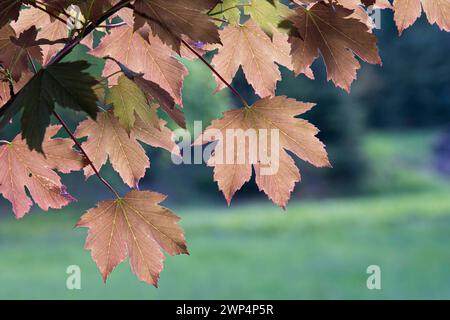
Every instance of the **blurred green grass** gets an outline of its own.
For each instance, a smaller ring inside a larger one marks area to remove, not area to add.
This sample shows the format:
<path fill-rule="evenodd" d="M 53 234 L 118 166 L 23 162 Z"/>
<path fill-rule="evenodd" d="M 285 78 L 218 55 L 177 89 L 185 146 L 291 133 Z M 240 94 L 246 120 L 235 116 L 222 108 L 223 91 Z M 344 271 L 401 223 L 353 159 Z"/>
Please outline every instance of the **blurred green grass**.
<path fill-rule="evenodd" d="M 354 198 L 292 202 L 285 213 L 268 202 L 242 205 L 236 203 L 229 209 L 216 207 L 204 208 L 173 208 L 183 219 L 181 223 L 187 234 L 190 256 L 168 257 L 159 290 L 139 282 L 132 273 L 127 262 L 121 265 L 113 272 L 107 284 L 103 283 L 89 253 L 83 249 L 86 230 L 73 228 L 81 212 L 73 207 L 57 212 L 45 213 L 35 212 L 21 221 L 15 221 L 11 214 L 0 216 L 0 298 L 56 299 L 135 299 L 294 299 L 319 298 L 391 299 L 396 298 L 427 299 L 450 298 L 450 196 L 450 184 L 436 174 L 429 166 L 429 159 L 434 133 L 426 132 L 394 134 L 370 134 L 366 144 L 366 154 L 372 161 L 372 195 Z M 366 268 L 374 263 L 382 268 L 382 290 L 369 291 L 366 287 Z M 70 291 L 66 289 L 66 267 L 74 264 L 80 266 L 82 271 L 82 290 Z"/>

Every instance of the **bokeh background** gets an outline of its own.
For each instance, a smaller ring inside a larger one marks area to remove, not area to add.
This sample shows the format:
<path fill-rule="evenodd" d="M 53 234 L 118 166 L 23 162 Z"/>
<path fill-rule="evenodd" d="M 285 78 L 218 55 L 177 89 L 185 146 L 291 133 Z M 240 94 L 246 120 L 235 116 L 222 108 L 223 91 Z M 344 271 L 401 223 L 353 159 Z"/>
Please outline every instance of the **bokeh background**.
<path fill-rule="evenodd" d="M 125 262 L 113 272 L 107 284 L 103 283 L 89 252 L 83 249 L 86 230 L 73 228 L 80 215 L 99 201 L 109 198 L 108 192 L 94 177 L 85 182 L 81 173 L 64 176 L 64 182 L 79 201 L 62 210 L 44 213 L 37 209 L 20 221 L 15 220 L 8 202 L 0 198 L 0 298 L 45 299 L 110 299 L 260 299 L 349 298 L 360 299 L 423 298 L 427 299 L 450 298 L 450 35 L 427 23 L 423 18 L 399 38 L 389 12 L 382 12 L 382 30 L 376 31 L 383 60 L 383 67 L 364 65 L 350 95 L 326 82 L 325 71 L 321 61 L 314 65 L 317 81 L 311 81 L 303 77 L 296 78 L 286 70 L 276 93 L 319 104 L 306 117 L 322 130 L 320 137 L 327 145 L 334 168 L 320 170 L 298 161 L 304 180 L 297 186 L 286 212 L 278 208 L 258 192 L 253 181 L 238 193 L 229 209 L 212 178 L 212 170 L 204 165 L 174 166 L 167 152 L 149 149 L 152 165 L 141 185 L 141 189 L 150 189 L 170 195 L 165 205 L 182 217 L 181 225 L 185 228 L 191 256 L 168 257 L 159 290 L 139 282 Z M 226 90 L 213 96 L 215 83 L 208 69 L 199 62 L 186 62 L 190 72 L 184 87 L 185 109 L 189 125 L 195 120 L 203 120 L 206 125 L 224 111 L 239 105 Z M 79 264 L 82 272 L 82 290 L 66 290 L 66 267 Z M 382 290 L 368 290 L 366 268 L 375 264 L 382 269 Z M 241 72 L 233 84 L 252 102 L 256 99 Z M 110 167 L 101 171 L 113 184 L 127 190 Z M 73 129 L 80 116 L 60 110 Z M 1 134 L 3 138 L 12 138 L 20 130 L 15 124 Z M 70 59 L 85 58 L 85 49 L 79 48 Z M 100 71 L 100 60 L 91 59 L 94 74 Z"/>

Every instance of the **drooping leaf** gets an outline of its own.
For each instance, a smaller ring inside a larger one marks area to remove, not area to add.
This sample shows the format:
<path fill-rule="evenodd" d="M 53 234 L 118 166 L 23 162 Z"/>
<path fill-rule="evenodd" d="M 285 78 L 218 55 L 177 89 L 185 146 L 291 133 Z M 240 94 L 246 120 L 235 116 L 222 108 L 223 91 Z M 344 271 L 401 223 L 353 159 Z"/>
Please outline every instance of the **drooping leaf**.
<path fill-rule="evenodd" d="M 163 0 L 136 0 L 135 5 L 135 25 L 134 30 L 137 30 L 147 23 L 154 35 L 160 38 L 163 42 L 171 47 L 176 52 L 180 52 L 180 40 L 184 34 L 195 41 L 200 41 L 204 43 L 219 43 L 219 35 L 216 26 L 206 12 L 212 8 L 217 4 L 218 0 L 200 0 L 196 1 L 184 0 L 173 0 L 169 1 Z"/>
<path fill-rule="evenodd" d="M 283 96 L 259 100 L 250 108 L 229 111 L 225 113 L 222 119 L 216 120 L 206 129 L 204 134 L 196 140 L 196 144 L 218 141 L 213 156 L 208 160 L 208 165 L 214 167 L 214 176 L 229 205 L 234 194 L 247 182 L 251 179 L 253 166 L 256 174 L 256 182 L 260 190 L 265 192 L 274 203 L 282 207 L 286 206 L 296 182 L 300 181 L 300 173 L 293 159 L 287 154 L 287 150 L 317 167 L 326 167 L 330 166 L 324 145 L 316 137 L 318 129 L 305 120 L 294 117 L 304 113 L 312 108 L 314 104 L 298 102 Z"/>
<path fill-rule="evenodd" d="M 29 3 L 29 1 L 21 0 L 3 0 L 1 1 L 0 10 L 0 28 L 1 28 L 6 25 L 11 21 L 15 21 L 19 17 L 19 13 L 21 8 L 23 4 L 25 4 Z"/>
<path fill-rule="evenodd" d="M 20 15 L 17 22 L 11 24 L 16 33 L 18 34 L 34 26 L 38 29 L 38 33 L 36 39 L 46 39 L 50 41 L 66 38 L 68 35 L 68 29 L 67 24 L 53 18 L 45 12 L 36 8 L 31 8 L 27 9 L 21 10 Z M 64 47 L 64 43 L 57 43 L 50 45 L 42 45 L 41 47 L 43 54 L 43 62 L 44 64 L 48 63 L 55 54 Z"/>
<path fill-rule="evenodd" d="M 50 122 L 50 117 L 55 107 L 56 103 L 62 107 L 72 109 L 76 111 L 84 111 L 94 118 L 96 117 L 97 107 L 97 96 L 94 90 L 94 86 L 98 85 L 98 81 L 93 77 L 82 71 L 87 69 L 90 65 L 86 61 L 68 62 L 55 64 L 40 70 L 22 89 L 16 96 L 13 102 L 0 110 L 3 117 L 0 123 L 0 128 L 7 124 L 12 117 L 20 111 L 23 110 L 21 122 L 22 124 L 22 133 L 30 149 L 42 152 L 41 146 L 44 136 L 45 130 Z"/>
<path fill-rule="evenodd" d="M 225 20 L 231 24 L 239 24 L 241 16 L 241 11 L 239 7 L 241 0 L 224 0 L 219 2 L 213 10 L 211 10 L 211 16 L 218 19 Z"/>
<path fill-rule="evenodd" d="M 119 173 L 123 181 L 131 187 L 136 187 L 141 179 L 145 174 L 146 169 L 150 167 L 150 162 L 143 148 L 137 141 L 137 139 L 151 146 L 163 148 L 178 155 L 180 151 L 172 139 L 172 132 L 165 126 L 165 122 L 161 119 L 159 128 L 144 123 L 141 119 L 137 118 L 134 125 L 129 134 L 112 112 L 103 112 L 98 114 L 96 121 L 89 119 L 82 122 L 77 129 L 75 134 L 77 138 L 88 137 L 87 141 L 82 144 L 82 146 L 97 169 L 100 170 L 105 163 L 109 159 L 115 171 Z M 93 175 L 94 173 L 91 167 L 87 166 L 84 171 L 87 178 Z"/>
<path fill-rule="evenodd" d="M 290 16 L 293 15 L 293 11 L 283 4 L 278 1 L 266 0 L 261 0 L 259 1 L 252 1 L 248 4 L 244 6 L 244 12 L 252 18 L 267 34 L 271 35 L 276 30 L 284 30 L 280 26 L 281 22 L 285 20 Z"/>
<path fill-rule="evenodd" d="M 394 0 L 393 4 L 395 11 L 394 18 L 400 34 L 414 23 L 422 14 L 422 7 L 426 15 L 430 24 L 437 24 L 441 30 L 450 32 L 450 0 Z"/>
<path fill-rule="evenodd" d="M 129 132 L 134 127 L 136 119 L 137 114 L 143 122 L 148 126 L 153 126 L 159 129 L 159 120 L 157 116 L 156 109 L 149 106 L 149 103 L 146 97 L 138 85 L 124 75 L 119 77 L 118 84 L 110 89 L 106 97 L 106 104 L 112 104 L 114 107 L 114 114 L 125 129 Z"/>
<path fill-rule="evenodd" d="M 34 59 L 41 63 L 43 60 L 42 52 L 36 41 L 38 31 L 35 26 L 32 26 L 21 33 L 18 38 L 15 38 L 15 33 L 11 27 L 8 26 L 0 29 L 0 63 L 11 72 L 12 76 L 15 81 L 19 81 L 23 73 L 29 70 L 30 59 Z"/>
<path fill-rule="evenodd" d="M 183 79 L 187 74 L 187 70 L 173 55 L 171 49 L 166 46 L 156 37 L 150 36 L 150 39 L 144 39 L 141 34 L 133 32 L 133 28 L 129 26 L 121 26 L 123 27 L 112 30 L 110 34 L 104 37 L 100 45 L 89 53 L 95 56 L 100 57 L 109 56 L 113 58 L 134 71 L 143 73 L 144 78 L 157 84 L 168 92 L 175 100 L 176 104 L 182 104 L 181 93 Z M 114 61 L 108 60 L 103 71 L 104 75 L 108 76 L 120 70 L 120 68 Z M 116 78 L 110 78 L 113 85 Z"/>
<path fill-rule="evenodd" d="M 89 210 L 78 222 L 77 227 L 88 227 L 89 231 L 86 241 L 86 249 L 91 250 L 91 254 L 99 269 L 105 282 L 113 269 L 129 257 L 132 270 L 141 281 L 157 286 L 159 277 L 162 270 L 165 257 L 162 250 L 171 255 L 188 254 L 186 242 L 182 228 L 178 224 L 180 218 L 159 203 L 165 200 L 166 196 L 158 193 L 145 191 L 132 191 L 123 198 L 99 203 L 96 208 Z"/>
<path fill-rule="evenodd" d="M 355 56 L 356 55 L 366 62 L 374 64 L 381 64 L 375 37 L 364 22 L 348 17 L 354 12 L 339 5 L 330 6 L 320 2 L 308 9 L 300 7 L 295 10 L 296 14 L 290 18 L 298 32 L 298 36 L 292 35 L 290 39 L 292 46 L 291 53 L 296 74 L 305 73 L 311 65 L 321 54 L 325 62 L 327 68 L 328 80 L 333 80 L 335 85 L 349 91 L 351 84 L 356 78 L 356 71 L 361 67 Z"/>
<path fill-rule="evenodd" d="M 253 20 L 249 20 L 243 25 L 236 26 L 230 25 L 226 27 L 220 32 L 221 40 L 223 44 L 218 53 L 212 60 L 212 64 L 225 80 L 231 82 L 241 65 L 248 81 L 253 87 L 259 96 L 265 97 L 274 95 L 277 81 L 281 80 L 281 74 L 276 63 L 283 64 L 290 68 L 291 64 L 288 49 L 280 43 L 275 45 L 270 38 L 256 24 Z M 223 89 L 225 85 L 217 78 L 218 86 L 218 90 Z M 285 39 L 285 45 L 288 46 L 287 39 Z"/>
<path fill-rule="evenodd" d="M 47 130 L 43 145 L 43 149 L 46 154 L 46 158 L 42 155 L 34 151 L 30 151 L 27 146 L 21 135 L 18 135 L 11 143 L 0 146 L 0 193 L 12 203 L 13 210 L 17 218 L 22 218 L 25 214 L 29 212 L 34 201 L 41 209 L 46 211 L 50 208 L 61 208 L 67 205 L 74 200 L 67 192 L 65 187 L 61 182 L 60 178 L 53 169 L 66 173 L 79 170 L 84 166 L 83 158 L 76 152 L 72 149 L 73 143 L 70 139 L 51 138 L 60 130 L 61 126 L 51 126 Z M 30 193 L 31 199 L 27 194 L 26 189 Z"/>

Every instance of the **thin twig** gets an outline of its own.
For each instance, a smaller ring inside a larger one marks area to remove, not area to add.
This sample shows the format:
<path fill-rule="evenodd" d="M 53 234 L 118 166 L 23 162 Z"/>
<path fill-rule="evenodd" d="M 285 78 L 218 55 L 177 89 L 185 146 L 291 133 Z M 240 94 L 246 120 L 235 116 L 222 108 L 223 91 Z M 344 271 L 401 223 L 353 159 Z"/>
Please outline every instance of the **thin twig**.
<path fill-rule="evenodd" d="M 78 148 L 79 150 L 84 156 L 86 160 L 96 175 L 103 184 L 119 199 L 120 197 L 115 189 L 102 177 L 89 157 L 76 138 L 72 133 L 67 125 L 64 121 L 59 115 L 56 111 L 52 112 L 55 117 L 62 126 Z M 31 57 L 27 51 L 28 58 L 32 66 L 34 73 L 37 73 L 37 69 Z"/>
<path fill-rule="evenodd" d="M 122 0 L 101 16 L 95 23 L 91 23 L 82 34 L 81 34 L 67 43 L 64 48 L 59 51 L 47 65 L 48 66 L 59 62 L 71 52 L 82 40 L 94 30 L 102 23 L 112 16 L 121 9 L 127 6 L 132 0 Z M 10 107 L 14 101 L 16 97 L 11 97 L 7 103 L 0 109 L 0 117 L 2 117 Z"/>
<path fill-rule="evenodd" d="M 59 115 L 56 111 L 53 111 L 53 114 L 57 120 L 58 120 L 70 137 L 74 142 L 77 147 L 84 156 L 86 160 L 100 181 L 114 194 L 117 199 L 121 199 L 117 191 L 102 177 L 89 157 L 76 138 L 71 132 L 67 125 L 64 121 Z"/>
<path fill-rule="evenodd" d="M 250 108 L 248 104 L 239 92 L 227 81 L 223 77 L 207 60 L 190 45 L 186 41 L 175 34 L 161 22 L 155 20 L 144 13 L 136 10 L 133 5 L 128 5 L 128 7 L 132 8 L 136 14 L 141 16 L 146 19 L 150 20 L 159 24 L 163 28 L 167 31 L 171 33 L 174 37 L 180 41 L 206 65 L 234 94 L 241 102 L 245 108 Z"/>
<path fill-rule="evenodd" d="M 65 24 L 68 22 L 66 21 L 60 17 L 43 7 L 40 6 L 35 3 L 30 2 L 32 3 L 29 4 L 36 8 L 46 13 L 52 17 L 56 19 Z"/>
<path fill-rule="evenodd" d="M 181 39 L 181 42 L 192 52 L 213 72 L 239 99 L 241 101 L 245 108 L 250 108 L 248 104 L 242 96 L 229 82 L 225 80 L 215 68 L 200 54 L 185 41 L 185 40 Z"/>

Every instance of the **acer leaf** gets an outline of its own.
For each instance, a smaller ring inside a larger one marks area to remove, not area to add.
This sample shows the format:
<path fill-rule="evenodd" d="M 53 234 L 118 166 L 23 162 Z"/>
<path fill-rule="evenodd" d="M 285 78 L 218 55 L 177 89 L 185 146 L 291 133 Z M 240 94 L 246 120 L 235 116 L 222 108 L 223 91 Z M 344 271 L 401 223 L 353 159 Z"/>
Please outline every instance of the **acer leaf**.
<path fill-rule="evenodd" d="M 113 58 L 134 71 L 142 73 L 144 78 L 157 84 L 168 92 L 174 99 L 177 104 L 182 104 L 181 91 L 184 77 L 187 75 L 187 70 L 177 59 L 173 57 L 172 50 L 161 42 L 157 37 L 150 36 L 150 39 L 144 39 L 141 34 L 133 32 L 132 26 L 124 26 L 112 30 L 110 34 L 104 37 L 98 47 L 88 53 L 98 57 L 104 57 L 108 56 Z M 107 60 L 103 73 L 106 77 L 120 70 L 120 67 L 113 61 Z M 111 85 L 116 83 L 113 80 Z M 109 79 L 114 80 L 114 78 Z"/>
<path fill-rule="evenodd" d="M 0 109 L 10 98 L 10 88 L 8 82 L 5 80 L 0 80 Z"/>
<path fill-rule="evenodd" d="M 131 70 L 127 67 L 118 61 L 114 60 L 117 63 L 124 75 L 129 79 L 133 81 L 144 94 L 150 102 L 154 102 L 160 105 L 164 112 L 180 126 L 185 129 L 186 127 L 185 117 L 183 111 L 179 109 L 175 106 L 175 102 L 168 92 L 162 88 L 157 84 L 144 78 L 142 73 L 137 73 Z"/>
<path fill-rule="evenodd" d="M 293 15 L 293 11 L 283 4 L 278 1 L 266 0 L 262 0 L 258 1 L 252 1 L 248 4 L 244 6 L 244 10 L 245 14 L 252 16 L 251 17 L 267 34 L 272 35 L 273 31 L 277 29 L 282 30 L 280 27 L 281 22 L 288 18 L 289 16 Z"/>
<path fill-rule="evenodd" d="M 1 109 L 4 114 L 0 124 L 0 128 L 7 124 L 11 118 L 21 110 L 23 110 L 21 122 L 22 126 L 22 134 L 31 150 L 43 151 L 41 146 L 46 128 L 50 122 L 50 116 L 54 109 L 56 103 L 65 108 L 69 108 L 78 111 L 84 111 L 94 118 L 96 117 L 97 107 L 97 95 L 93 88 L 98 82 L 95 78 L 82 71 L 90 67 L 90 64 L 84 61 L 79 61 L 75 62 L 67 62 L 55 64 L 40 70 L 22 89 L 11 104 Z"/>
<path fill-rule="evenodd" d="M 239 24 L 241 16 L 241 11 L 238 6 L 241 4 L 241 0 L 224 0 L 219 2 L 213 10 L 212 10 L 210 15 L 213 17 L 224 20 L 231 24 Z"/>
<path fill-rule="evenodd" d="M 41 48 L 36 43 L 36 39 L 38 32 L 35 26 L 33 26 L 21 33 L 17 39 L 15 37 L 15 32 L 9 27 L 5 27 L 0 30 L 0 63 L 4 65 L 11 73 L 14 80 L 16 81 L 20 80 L 22 73 L 28 70 L 28 66 L 30 62 L 30 59 L 34 59 L 42 63 L 43 59 Z"/>
<path fill-rule="evenodd" d="M 106 97 L 106 104 L 112 104 L 114 107 L 114 113 L 124 128 L 129 132 L 134 126 L 136 119 L 135 115 L 136 113 L 147 126 L 153 126 L 159 129 L 159 120 L 156 113 L 156 108 L 150 108 L 147 99 L 144 94 L 138 86 L 138 85 L 124 75 L 119 77 L 118 84 L 110 89 Z"/>
<path fill-rule="evenodd" d="M 94 21 L 98 18 L 105 12 L 112 7 L 111 2 L 112 1 L 106 0 L 76 0 L 71 2 L 79 7 L 82 14 L 85 19 L 90 21 Z"/>
<path fill-rule="evenodd" d="M 275 62 L 291 67 L 291 60 L 289 55 L 287 39 L 285 39 L 285 47 L 282 43 L 274 44 L 269 37 L 251 20 L 249 20 L 243 25 L 236 26 L 232 25 L 227 26 L 220 33 L 221 40 L 223 45 L 213 59 L 212 64 L 219 73 L 230 83 L 241 65 L 248 81 L 253 87 L 256 93 L 261 97 L 274 96 L 277 81 L 281 80 L 281 74 L 278 67 Z M 224 84 L 217 79 L 219 90 L 224 88 Z"/>
<path fill-rule="evenodd" d="M 437 24 L 441 30 L 450 32 L 450 0 L 394 0 L 393 4 L 395 12 L 394 19 L 400 34 L 414 23 L 422 14 L 422 7 L 425 12 L 428 20 L 430 24 Z"/>
<path fill-rule="evenodd" d="M 293 159 L 286 152 L 287 150 L 317 167 L 326 167 L 330 166 L 324 145 L 316 136 L 318 129 L 305 120 L 295 118 L 295 116 L 305 113 L 314 106 L 310 103 L 304 103 L 282 96 L 271 98 L 266 98 L 258 101 L 250 108 L 229 111 L 224 114 L 223 118 L 212 122 L 211 126 L 206 129 L 204 133 L 213 132 L 213 134 L 205 134 L 197 139 L 196 144 L 218 141 L 214 154 L 208 161 L 208 165 L 214 167 L 214 176 L 229 205 L 234 194 L 247 182 L 251 179 L 253 166 L 256 176 L 256 183 L 261 191 L 264 191 L 273 202 L 281 207 L 285 207 L 294 188 L 296 182 L 300 181 L 300 173 Z M 273 158 L 269 163 L 261 154 L 261 150 L 267 151 L 266 156 Z M 262 174 L 261 170 L 269 171 L 267 169 L 273 170 L 267 174 Z M 221 132 L 221 136 L 217 138 L 215 131 Z M 252 144 L 252 134 L 255 136 Z M 229 134 L 236 134 L 230 138 Z M 245 136 L 239 137 L 239 133 Z M 260 143 L 264 140 L 268 143 Z M 255 149 L 255 143 L 259 146 Z"/>
<path fill-rule="evenodd" d="M 178 155 L 179 149 L 172 139 L 172 132 L 166 127 L 164 121 L 160 119 L 159 128 L 144 123 L 141 119 L 137 118 L 134 125 L 129 134 L 114 115 L 112 112 L 100 112 L 97 117 L 97 122 L 90 119 L 81 122 L 74 135 L 78 138 L 88 137 L 87 141 L 82 144 L 82 146 L 97 169 L 100 170 L 105 163 L 109 159 L 115 171 L 119 173 L 123 181 L 131 187 L 136 187 L 142 177 L 144 177 L 146 169 L 150 167 L 150 162 L 143 148 L 137 140 L 141 141 L 154 147 L 158 147 L 163 148 Z M 84 169 L 85 175 L 88 178 L 94 174 L 92 168 L 88 166 Z"/>
<path fill-rule="evenodd" d="M 298 32 L 298 36 L 293 35 L 290 39 L 292 46 L 291 53 L 296 74 L 306 73 L 311 64 L 319 57 L 319 51 L 323 58 L 327 68 L 328 80 L 333 80 L 335 85 L 349 91 L 351 84 L 356 78 L 356 71 L 361 67 L 355 56 L 356 55 L 366 62 L 374 64 L 381 64 L 375 37 L 365 23 L 353 18 L 349 18 L 353 11 L 346 9 L 339 5 L 329 6 L 323 3 L 318 3 L 309 9 L 300 7 L 295 10 L 296 14 L 290 18 Z"/>
<path fill-rule="evenodd" d="M 89 227 L 85 248 L 91 250 L 91 254 L 101 273 L 105 282 L 113 269 L 129 257 L 132 270 L 141 281 L 157 286 L 165 257 L 162 250 L 171 255 L 188 254 L 184 232 L 178 224 L 180 218 L 159 203 L 165 200 L 166 196 L 158 193 L 145 191 L 132 191 L 123 198 L 99 203 L 96 208 L 90 210 L 82 216 L 76 227 Z"/>
<path fill-rule="evenodd" d="M 16 20 L 19 16 L 19 12 L 23 4 L 25 4 L 29 3 L 29 1 L 17 0 L 3 0 L 1 1 L 0 12 L 0 28 L 1 28 L 9 23 L 8 22 L 12 20 L 12 21 Z"/>
<path fill-rule="evenodd" d="M 168 45 L 176 52 L 180 52 L 181 38 L 185 35 L 195 41 L 200 41 L 204 43 L 219 43 L 219 37 L 217 28 L 206 12 L 215 6 L 218 0 L 200 0 L 196 1 L 184 0 L 173 0 L 169 1 L 163 0 L 136 0 L 134 5 L 135 9 L 135 23 L 134 30 L 137 30 L 147 23 L 154 35 L 159 37 L 164 43 Z"/>
<path fill-rule="evenodd" d="M 33 26 L 39 29 L 36 39 L 46 39 L 50 41 L 54 41 L 68 37 L 68 26 L 59 20 L 52 18 L 45 12 L 36 8 L 27 9 L 21 10 L 19 18 L 17 22 L 10 24 L 16 32 L 18 34 Z M 43 63 L 47 64 L 56 53 L 64 47 L 64 44 L 60 43 L 56 43 L 51 45 L 42 45 L 41 47 L 43 55 Z"/>
<path fill-rule="evenodd" d="M 82 157 L 72 149 L 73 143 L 70 139 L 51 138 L 60 130 L 61 126 L 50 126 L 47 130 L 43 146 L 46 157 L 34 151 L 30 151 L 27 146 L 21 135 L 18 135 L 11 143 L 0 146 L 0 186 L 0 193 L 8 200 L 12 203 L 13 210 L 17 218 L 22 218 L 25 214 L 29 212 L 34 201 L 41 209 L 46 211 L 50 208 L 58 209 L 67 205 L 74 200 L 67 192 L 65 187 L 61 182 L 60 177 L 51 169 L 56 169 L 65 173 L 80 170 L 84 163 Z M 30 198 L 27 194 L 26 189 L 32 197 Z"/>

